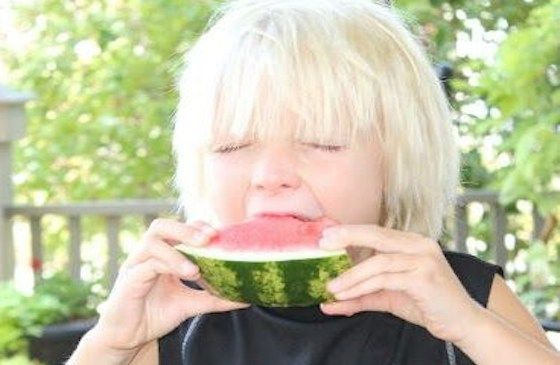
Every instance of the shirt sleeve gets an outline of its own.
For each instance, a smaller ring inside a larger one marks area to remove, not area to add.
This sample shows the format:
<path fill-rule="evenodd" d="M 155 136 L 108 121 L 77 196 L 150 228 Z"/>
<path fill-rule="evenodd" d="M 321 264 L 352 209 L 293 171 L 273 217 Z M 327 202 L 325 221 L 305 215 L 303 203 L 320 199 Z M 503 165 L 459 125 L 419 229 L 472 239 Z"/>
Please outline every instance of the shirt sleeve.
<path fill-rule="evenodd" d="M 479 303 L 485 307 L 487 307 L 488 300 L 490 293 L 493 280 L 496 274 L 504 278 L 504 272 L 502 267 L 482 260 L 474 256 L 464 253 L 444 251 L 445 256 L 457 276 L 471 297 L 472 297 Z M 453 356 L 457 365 L 474 365 L 473 361 L 457 347 L 452 346 Z"/>
<path fill-rule="evenodd" d="M 504 278 L 504 272 L 502 267 L 485 261 L 469 254 L 449 251 L 444 251 L 445 256 L 457 276 L 470 295 L 480 304 L 486 307 L 490 293 L 493 280 L 496 274 Z"/>

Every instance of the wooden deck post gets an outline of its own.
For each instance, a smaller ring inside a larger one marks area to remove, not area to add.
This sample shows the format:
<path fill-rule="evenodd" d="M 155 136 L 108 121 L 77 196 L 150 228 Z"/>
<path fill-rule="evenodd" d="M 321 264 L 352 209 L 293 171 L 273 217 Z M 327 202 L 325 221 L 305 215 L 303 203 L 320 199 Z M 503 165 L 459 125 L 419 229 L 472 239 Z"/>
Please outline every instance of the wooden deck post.
<path fill-rule="evenodd" d="M 12 236 L 12 227 L 11 220 L 7 213 L 7 208 L 13 204 L 12 177 L 12 155 L 11 153 L 12 143 L 25 135 L 25 115 L 24 106 L 26 102 L 32 98 L 31 94 L 16 92 L 0 85 L 0 281 L 12 279 L 14 274 L 14 252 Z"/>

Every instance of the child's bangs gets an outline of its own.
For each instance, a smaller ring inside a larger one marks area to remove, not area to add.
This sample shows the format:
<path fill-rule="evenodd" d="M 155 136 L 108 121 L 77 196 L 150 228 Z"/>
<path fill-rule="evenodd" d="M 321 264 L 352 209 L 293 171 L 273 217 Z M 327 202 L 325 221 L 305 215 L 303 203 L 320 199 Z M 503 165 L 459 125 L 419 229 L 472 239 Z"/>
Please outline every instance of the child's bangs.
<path fill-rule="evenodd" d="M 378 123 L 376 108 L 378 91 L 373 81 L 362 74 L 340 55 L 351 51 L 336 49 L 323 40 L 301 39 L 302 33 L 311 38 L 313 34 L 302 32 L 286 37 L 286 30 L 280 31 L 270 24 L 263 30 L 253 29 L 243 36 L 233 52 L 227 58 L 216 86 L 215 115 L 210 121 L 208 144 L 213 145 L 226 141 L 261 140 L 280 138 L 291 138 L 297 141 L 324 143 L 332 142 L 350 144 L 365 139 L 373 139 Z M 298 44 L 308 45 L 305 49 Z M 311 43 L 314 49 L 309 49 Z"/>

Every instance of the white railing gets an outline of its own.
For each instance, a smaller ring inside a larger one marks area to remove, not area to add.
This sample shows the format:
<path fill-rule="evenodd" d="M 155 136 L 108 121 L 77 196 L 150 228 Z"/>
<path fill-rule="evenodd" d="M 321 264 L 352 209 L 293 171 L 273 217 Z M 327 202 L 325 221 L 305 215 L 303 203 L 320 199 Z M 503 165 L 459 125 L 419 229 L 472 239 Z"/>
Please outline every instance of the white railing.
<path fill-rule="evenodd" d="M 11 206 L 2 208 L 5 221 L 3 225 L 11 232 L 15 216 L 29 221 L 30 233 L 30 242 L 17 244 L 31 244 L 32 262 L 43 263 L 44 257 L 42 218 L 47 215 L 54 215 L 64 217 L 67 222 L 67 229 L 69 233 L 68 251 L 69 273 L 76 279 L 80 279 L 81 266 L 82 232 L 82 221 L 84 217 L 89 216 L 102 217 L 105 222 L 105 233 L 108 246 L 108 255 L 106 271 L 111 284 L 117 275 L 119 264 L 118 259 L 121 252 L 119 239 L 120 223 L 123 217 L 132 216 L 142 216 L 146 228 L 153 219 L 159 216 L 175 215 L 176 207 L 173 201 L 157 200 L 121 200 L 114 201 L 37 206 Z M 490 210 L 492 233 L 493 261 L 504 268 L 508 259 L 504 239 L 506 233 L 507 219 L 504 208 L 499 202 L 497 193 L 489 191 L 468 191 L 460 196 L 455 207 L 452 227 L 453 243 L 449 248 L 462 252 L 467 252 L 467 238 L 469 234 L 469 228 L 467 220 L 467 205 L 476 202 L 488 204 Z M 3 236 L 8 237 L 7 242 L 1 242 L 5 246 L 3 250 L 13 256 L 3 260 L 8 265 L 14 262 L 14 239 L 10 233 Z M 535 234 L 542 228 L 542 217 L 533 214 L 534 228 Z M 41 264 L 33 268 L 39 278 L 41 273 Z M 13 275 L 13 266 L 7 271 L 11 274 L 2 279 L 11 279 Z"/>
<path fill-rule="evenodd" d="M 44 216 L 49 215 L 61 216 L 66 218 L 69 235 L 68 249 L 69 265 L 68 269 L 71 276 L 79 281 L 82 263 L 81 259 L 82 237 L 82 218 L 86 216 L 102 217 L 105 222 L 105 230 L 108 247 L 108 255 L 106 271 L 111 284 L 116 277 L 120 263 L 118 261 L 120 251 L 119 232 L 122 218 L 126 216 L 142 216 L 146 227 L 158 216 L 174 214 L 175 206 L 173 201 L 157 200 L 120 200 L 118 201 L 91 202 L 57 205 L 33 206 L 14 206 L 5 208 L 4 216 L 9 220 L 4 224 L 11 232 L 14 217 L 22 217 L 28 220 L 30 229 L 32 263 L 40 263 L 34 269 L 36 276 L 40 277 L 44 260 L 43 243 L 43 232 L 42 221 Z M 6 235 L 11 242 L 2 242 L 10 247 L 5 247 L 5 251 L 13 255 L 8 261 L 14 262 L 14 244 L 17 240 L 13 239 L 11 234 Z M 13 263 L 9 270 L 13 273 Z"/>
<path fill-rule="evenodd" d="M 466 242 L 469 235 L 469 228 L 467 218 L 467 206 L 471 203 L 477 202 L 489 205 L 492 231 L 492 245 L 494 249 L 493 255 L 495 263 L 505 268 L 508 258 L 507 250 L 504 241 L 507 230 L 507 217 L 504 206 L 499 201 L 499 195 L 496 191 L 476 190 L 472 190 L 460 195 L 457 200 L 454 211 L 454 216 L 453 239 L 455 245 L 455 249 L 460 252 L 467 252 Z M 536 238 L 543 227 L 544 222 L 544 218 L 539 214 L 537 209 L 533 206 L 532 215 L 532 238 Z"/>

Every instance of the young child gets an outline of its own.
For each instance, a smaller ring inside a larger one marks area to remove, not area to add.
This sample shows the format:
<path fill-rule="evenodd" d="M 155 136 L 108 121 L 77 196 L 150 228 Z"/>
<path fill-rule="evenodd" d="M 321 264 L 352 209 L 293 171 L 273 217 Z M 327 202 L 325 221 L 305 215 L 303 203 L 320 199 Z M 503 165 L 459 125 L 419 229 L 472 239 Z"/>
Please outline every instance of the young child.
<path fill-rule="evenodd" d="M 442 220 L 458 189 L 458 155 L 448 104 L 427 56 L 394 9 L 368 0 L 239 0 L 225 4 L 210 21 L 209 27 L 187 54 L 185 68 L 179 83 L 180 99 L 175 119 L 174 148 L 177 159 L 176 181 L 187 216 L 187 223 L 164 219 L 154 221 L 142 238 L 142 245 L 125 260 L 113 290 L 101 311 L 98 323 L 82 340 L 68 364 L 268 364 L 313 365 L 336 364 L 560 364 L 560 358 L 535 320 L 505 284 L 501 268 L 468 255 L 442 251 L 437 241 L 442 229 Z M 203 246 L 219 228 L 246 220 L 263 211 L 294 212 L 312 219 L 326 216 L 342 223 L 325 231 L 320 245 L 325 249 L 346 248 L 356 262 L 352 268 L 327 285 L 338 301 L 305 308 L 268 308 L 222 300 L 191 284 L 200 278 L 199 270 L 172 247 L 180 242 Z"/>

